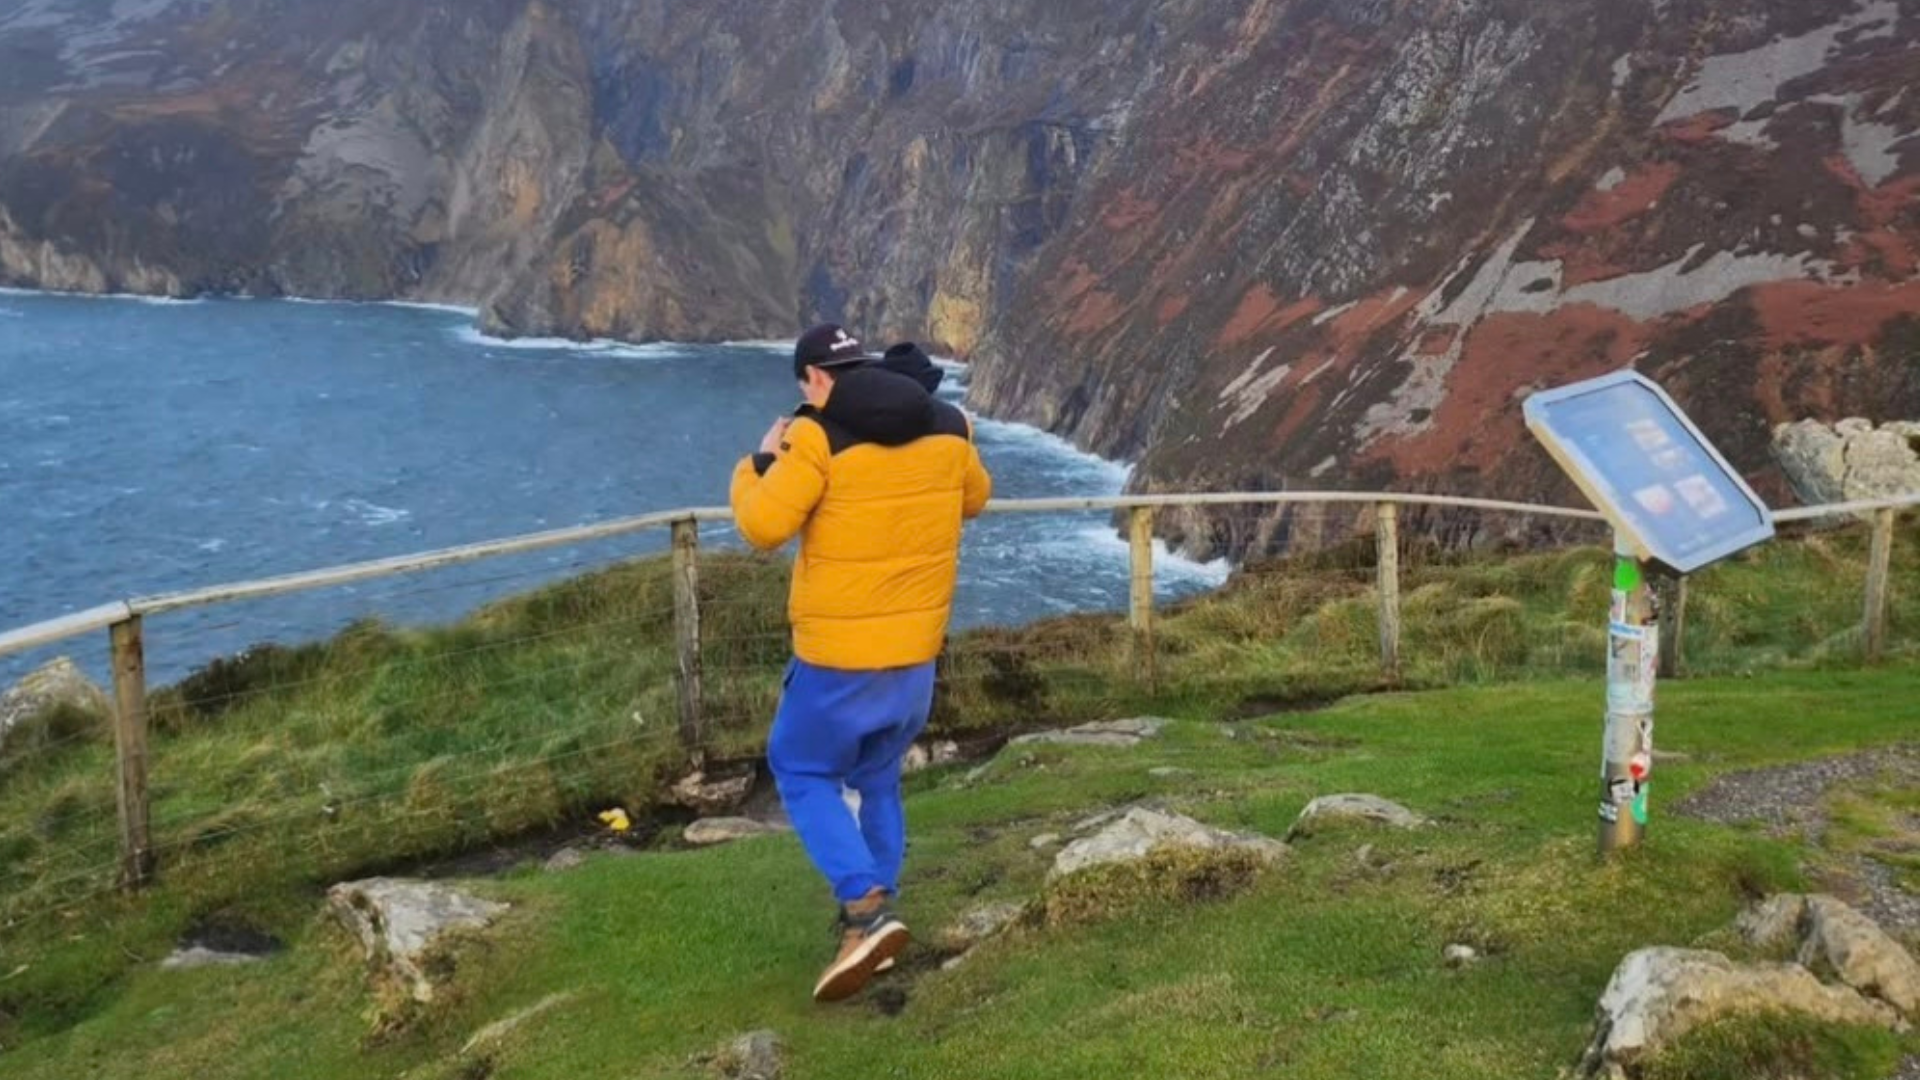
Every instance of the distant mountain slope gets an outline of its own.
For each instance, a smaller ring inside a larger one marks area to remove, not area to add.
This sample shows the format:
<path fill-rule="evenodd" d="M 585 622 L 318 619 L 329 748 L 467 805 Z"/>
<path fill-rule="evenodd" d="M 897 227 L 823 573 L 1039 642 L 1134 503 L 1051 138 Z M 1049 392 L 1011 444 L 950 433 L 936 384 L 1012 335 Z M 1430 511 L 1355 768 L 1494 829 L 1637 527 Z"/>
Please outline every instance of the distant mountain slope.
<path fill-rule="evenodd" d="M 814 315 L 840 316 L 875 335 L 915 335 L 977 360 L 976 399 L 992 413 L 1040 423 L 1103 453 L 1140 459 L 1136 485 L 1237 487 L 1375 485 L 1569 495 L 1520 430 L 1517 399 L 1527 389 L 1634 363 L 1668 383 L 1746 470 L 1781 495 L 1764 450 L 1770 424 L 1802 416 L 1920 414 L 1920 88 L 1920 0 L 1317 0 L 803 3 L 491 0 L 462 2 L 29 0 L 0 15 L 0 281 L 67 289 L 426 297 L 476 302 L 499 332 L 698 338 L 783 334 Z M 1198 549 L 1254 544 L 1254 533 L 1199 519 L 1177 526 Z"/>

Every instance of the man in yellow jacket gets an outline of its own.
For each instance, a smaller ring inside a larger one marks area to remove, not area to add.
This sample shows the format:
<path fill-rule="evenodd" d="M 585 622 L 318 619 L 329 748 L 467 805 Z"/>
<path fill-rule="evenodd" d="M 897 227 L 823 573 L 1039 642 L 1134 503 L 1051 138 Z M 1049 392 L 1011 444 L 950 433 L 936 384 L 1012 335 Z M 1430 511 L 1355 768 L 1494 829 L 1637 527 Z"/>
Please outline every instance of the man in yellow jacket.
<path fill-rule="evenodd" d="M 794 374 L 807 401 L 792 418 L 775 422 L 756 453 L 735 468 L 730 495 L 738 529 L 754 547 L 771 550 L 800 537 L 788 609 L 794 647 L 769 741 L 768 758 L 784 804 L 802 843 L 841 903 L 840 951 L 814 988 L 816 1001 L 838 1001 L 857 992 L 908 943 L 908 931 L 891 910 L 906 846 L 900 783 L 902 760 L 929 718 L 934 690 L 934 661 L 943 646 L 956 578 L 962 522 L 981 513 L 992 484 L 973 443 L 970 423 L 958 409 L 933 397 L 913 378 L 881 369 L 841 327 L 829 324 L 810 329 L 795 345 Z M 862 796 L 857 820 L 841 799 L 844 787 Z"/>

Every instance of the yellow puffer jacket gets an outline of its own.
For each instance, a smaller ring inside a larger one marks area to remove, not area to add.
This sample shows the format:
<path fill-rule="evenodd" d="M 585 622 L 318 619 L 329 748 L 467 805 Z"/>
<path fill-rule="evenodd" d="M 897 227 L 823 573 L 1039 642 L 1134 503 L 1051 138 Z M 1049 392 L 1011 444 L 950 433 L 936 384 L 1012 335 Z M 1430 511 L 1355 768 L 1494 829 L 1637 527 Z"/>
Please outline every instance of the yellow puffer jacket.
<path fill-rule="evenodd" d="M 932 398 L 913 379 L 880 370 L 858 369 L 839 375 L 824 409 L 801 408 L 776 455 L 754 455 L 738 464 L 731 484 L 731 503 L 740 533 L 757 548 L 771 550 L 800 535 L 789 603 L 795 655 L 810 664 L 844 670 L 875 670 L 915 665 L 934 659 L 943 646 L 955 583 L 962 522 L 979 514 L 991 494 L 991 480 L 972 441 L 970 424 L 958 409 Z"/>

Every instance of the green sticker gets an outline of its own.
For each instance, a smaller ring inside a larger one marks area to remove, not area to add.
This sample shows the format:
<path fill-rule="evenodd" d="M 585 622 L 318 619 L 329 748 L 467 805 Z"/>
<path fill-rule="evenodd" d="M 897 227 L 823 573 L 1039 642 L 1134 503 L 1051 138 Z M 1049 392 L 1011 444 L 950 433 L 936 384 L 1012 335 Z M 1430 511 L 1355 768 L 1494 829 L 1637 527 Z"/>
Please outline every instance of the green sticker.
<path fill-rule="evenodd" d="M 1634 822 L 1643 827 L 1647 825 L 1648 819 L 1648 807 L 1649 785 L 1643 783 L 1638 794 L 1631 803 L 1631 812 Z"/>
<path fill-rule="evenodd" d="M 1625 591 L 1631 591 L 1640 587 L 1643 582 L 1640 566 L 1637 560 L 1628 558 L 1619 558 L 1616 560 L 1614 588 Z"/>

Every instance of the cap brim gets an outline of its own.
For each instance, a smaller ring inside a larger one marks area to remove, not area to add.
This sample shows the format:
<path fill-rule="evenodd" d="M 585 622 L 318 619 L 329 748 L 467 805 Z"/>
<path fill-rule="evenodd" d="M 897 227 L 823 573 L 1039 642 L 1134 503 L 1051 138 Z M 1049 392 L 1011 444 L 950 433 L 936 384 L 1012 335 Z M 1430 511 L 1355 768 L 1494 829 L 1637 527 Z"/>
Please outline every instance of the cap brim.
<path fill-rule="evenodd" d="M 832 370 L 856 367 L 876 362 L 881 358 L 878 357 L 862 355 L 851 357 L 813 361 L 807 365 Z"/>

